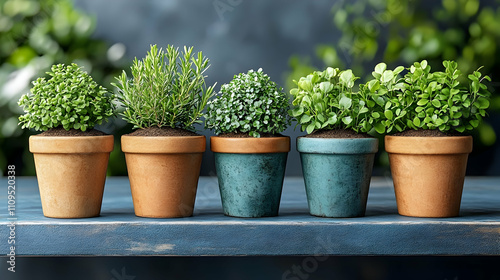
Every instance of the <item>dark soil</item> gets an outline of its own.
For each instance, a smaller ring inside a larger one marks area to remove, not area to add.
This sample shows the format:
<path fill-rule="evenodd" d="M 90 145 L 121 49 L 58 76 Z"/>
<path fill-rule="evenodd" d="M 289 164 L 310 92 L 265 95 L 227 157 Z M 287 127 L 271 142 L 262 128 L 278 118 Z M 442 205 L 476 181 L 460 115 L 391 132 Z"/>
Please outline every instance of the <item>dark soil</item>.
<path fill-rule="evenodd" d="M 251 138 L 253 137 L 248 134 L 250 133 L 234 132 L 230 132 L 232 133 L 227 133 L 216 135 L 220 137 L 235 138 Z M 283 137 L 283 135 L 281 134 L 263 133 L 259 133 L 261 138 L 272 137 Z"/>
<path fill-rule="evenodd" d="M 43 136 L 102 136 L 107 135 L 107 134 L 101 131 L 94 129 L 83 131 L 74 129 L 66 130 L 62 127 L 58 127 L 56 128 L 52 128 L 38 135 Z"/>
<path fill-rule="evenodd" d="M 312 138 L 371 138 L 373 137 L 365 133 L 357 133 L 351 130 L 339 129 L 335 129 L 333 130 L 318 130 L 308 135 L 307 135 L 303 137 Z"/>
<path fill-rule="evenodd" d="M 173 136 L 199 136 L 199 134 L 186 130 L 178 128 L 174 128 L 164 127 L 161 128 L 157 127 L 152 127 L 148 128 L 142 129 L 137 129 L 137 130 L 131 133 L 127 134 L 127 136 L 150 136 L 154 137 Z"/>
<path fill-rule="evenodd" d="M 437 130 L 420 129 L 418 130 L 409 130 L 393 134 L 393 136 L 397 136 L 416 137 L 444 137 L 459 136 L 463 136 L 466 134 L 461 134 L 457 132 L 451 132 L 445 133 L 441 131 Z"/>

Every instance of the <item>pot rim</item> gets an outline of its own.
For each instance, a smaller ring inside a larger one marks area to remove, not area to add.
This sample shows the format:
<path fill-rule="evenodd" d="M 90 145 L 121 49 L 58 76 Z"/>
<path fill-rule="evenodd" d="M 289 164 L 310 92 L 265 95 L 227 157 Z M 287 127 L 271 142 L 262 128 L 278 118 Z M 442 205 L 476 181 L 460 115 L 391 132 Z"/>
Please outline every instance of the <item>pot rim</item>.
<path fill-rule="evenodd" d="M 388 153 L 403 154 L 467 154 L 472 152 L 473 146 L 473 140 L 472 136 L 458 136 L 436 137 L 417 137 L 397 136 L 385 135 L 385 149 Z"/>
<path fill-rule="evenodd" d="M 297 137 L 296 147 L 298 152 L 305 153 L 330 154 L 375 154 L 378 150 L 378 138 L 318 138 L 302 137 Z"/>
<path fill-rule="evenodd" d="M 123 135 L 121 138 L 121 150 L 125 153 L 138 153 L 159 154 L 163 153 L 168 154 L 195 153 L 203 153 L 206 149 L 206 137 L 202 135 L 192 136 L 133 136 Z"/>
<path fill-rule="evenodd" d="M 237 138 L 214 136 L 210 136 L 210 148 L 212 152 L 223 153 L 257 154 L 266 153 L 284 153 L 290 151 L 290 136 L 270 137 L 265 137 L 257 138 L 253 137 L 245 138 Z"/>
<path fill-rule="evenodd" d="M 108 153 L 112 151 L 114 147 L 114 135 L 90 136 L 47 136 L 31 135 L 29 138 L 29 149 L 31 153 L 65 154 L 66 153 L 73 154 L 96 153 Z"/>

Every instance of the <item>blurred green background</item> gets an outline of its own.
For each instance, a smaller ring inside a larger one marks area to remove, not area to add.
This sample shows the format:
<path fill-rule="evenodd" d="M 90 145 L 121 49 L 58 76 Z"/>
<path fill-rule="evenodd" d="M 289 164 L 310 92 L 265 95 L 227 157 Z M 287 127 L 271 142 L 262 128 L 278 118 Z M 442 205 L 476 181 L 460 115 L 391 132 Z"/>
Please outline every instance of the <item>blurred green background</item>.
<path fill-rule="evenodd" d="M 500 97 L 497 79 L 500 69 L 500 15 L 499 0 L 445 0 L 439 1 L 419 0 L 297 1 L 188 1 L 78 0 L 0 0 L 0 170 L 5 173 L 7 164 L 14 164 L 23 175 L 35 175 L 32 156 L 28 150 L 28 136 L 34 132 L 21 130 L 16 117 L 22 113 L 17 103 L 20 96 L 29 91 L 31 81 L 45 73 L 52 64 L 75 62 L 85 67 L 97 82 L 110 89 L 113 78 L 124 69 L 128 69 L 133 57 L 143 57 L 150 44 L 193 45 L 211 59 L 212 66 L 208 73 L 210 83 L 218 82 L 217 90 L 235 74 L 260 67 L 288 91 L 293 85 L 292 80 L 327 66 L 352 68 L 358 75 L 368 77 L 377 62 L 384 61 L 390 66 L 408 65 L 417 60 L 426 59 L 435 70 L 441 68 L 441 61 L 447 59 L 457 60 L 462 72 L 470 72 L 483 65 L 482 72 L 491 76 L 493 100 L 489 118 L 474 132 L 475 146 L 469 162 L 468 175 L 500 175 L 500 156 L 496 136 L 500 131 Z M 125 159 L 119 149 L 119 136 L 132 130 L 118 118 L 99 129 L 115 135 L 116 146 L 110 160 L 108 175 L 126 175 Z M 293 148 L 288 161 L 287 175 L 301 175 L 298 153 Z M 207 151 L 202 168 L 202 175 L 215 175 L 211 153 Z M 387 157 L 381 152 L 375 170 L 376 175 L 387 174 Z M 293 137 L 304 134 L 292 128 L 284 133 Z M 212 132 L 204 131 L 199 127 L 200 133 L 210 136 Z"/>

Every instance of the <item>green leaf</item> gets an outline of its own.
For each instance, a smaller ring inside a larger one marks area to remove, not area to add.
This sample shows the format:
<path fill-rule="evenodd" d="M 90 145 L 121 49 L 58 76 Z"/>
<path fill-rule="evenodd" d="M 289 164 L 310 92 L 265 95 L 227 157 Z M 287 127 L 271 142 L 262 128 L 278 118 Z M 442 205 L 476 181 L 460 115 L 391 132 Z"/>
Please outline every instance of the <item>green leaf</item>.
<path fill-rule="evenodd" d="M 387 65 L 384 63 L 380 63 L 376 65 L 375 68 L 375 72 L 379 74 L 382 74 L 386 69 Z"/>
<path fill-rule="evenodd" d="M 302 115 L 304 112 L 304 108 L 302 107 L 297 107 L 292 110 L 291 109 L 291 114 L 294 118 L 295 117 Z"/>
<path fill-rule="evenodd" d="M 434 98 L 431 102 L 433 106 L 437 108 L 441 107 L 441 104 L 439 100 L 435 99 Z"/>
<path fill-rule="evenodd" d="M 349 125 L 352 121 L 353 119 L 349 116 L 345 116 L 347 117 L 342 118 L 342 121 L 345 123 L 343 124 Z"/>
<path fill-rule="evenodd" d="M 382 75 L 381 80 L 383 83 L 387 83 L 391 81 L 394 77 L 394 73 L 390 70 L 385 70 L 387 71 L 384 71 Z"/>
<path fill-rule="evenodd" d="M 300 105 L 301 106 L 305 107 L 307 106 L 311 106 L 311 98 L 310 100 L 309 96 L 304 96 Z"/>
<path fill-rule="evenodd" d="M 430 101 L 426 99 L 422 99 L 418 101 L 417 104 L 417 105 L 422 106 L 426 105 L 426 104 Z"/>
<path fill-rule="evenodd" d="M 385 110 L 388 110 L 392 105 L 393 104 L 389 101 L 387 101 L 387 103 L 385 105 Z"/>
<path fill-rule="evenodd" d="M 475 103 L 474 101 L 474 106 L 480 109 L 486 109 L 490 106 L 490 102 L 485 98 L 479 97 L 476 101 Z"/>
<path fill-rule="evenodd" d="M 340 99 L 339 103 L 340 107 L 345 110 L 350 108 L 352 103 L 352 100 L 349 98 L 345 96 L 344 96 Z"/>
<path fill-rule="evenodd" d="M 319 87 L 321 91 L 321 92 L 326 93 L 330 92 L 333 88 L 333 84 L 329 82 L 321 82 L 319 85 Z"/>
<path fill-rule="evenodd" d="M 299 122 L 302 124 L 308 123 L 312 118 L 312 116 L 308 115 L 302 115 L 302 116 Z"/>
<path fill-rule="evenodd" d="M 392 120 L 393 118 L 393 112 L 389 110 L 386 110 L 384 113 L 384 114 L 387 119 Z"/>
<path fill-rule="evenodd" d="M 355 77 L 352 72 L 352 70 L 346 70 L 342 72 L 340 76 L 340 82 L 346 86 L 348 88 L 352 88 L 354 85 Z"/>
<path fill-rule="evenodd" d="M 300 81 L 298 83 L 299 88 L 300 88 L 306 91 L 311 92 L 312 90 L 312 84 L 310 80 L 304 79 L 300 79 Z"/>
<path fill-rule="evenodd" d="M 416 116 L 413 120 L 413 124 L 417 127 L 420 127 L 421 123 L 420 119 L 417 117 Z"/>
<path fill-rule="evenodd" d="M 478 127 L 479 123 L 479 120 L 471 120 L 469 121 L 470 125 L 473 125 L 471 126 L 475 128 Z"/>
<path fill-rule="evenodd" d="M 404 67 L 403 66 L 399 66 L 395 68 L 393 72 L 394 72 L 394 75 L 397 75 L 403 71 L 404 71 Z"/>
<path fill-rule="evenodd" d="M 320 122 L 324 122 L 325 121 L 325 117 L 321 114 L 319 114 L 318 113 L 317 118 Z"/>
<path fill-rule="evenodd" d="M 422 60 L 420 64 L 423 69 L 425 69 L 426 68 L 428 64 L 426 60 L 423 60 L 423 62 Z"/>
<path fill-rule="evenodd" d="M 385 127 L 384 125 L 380 123 L 376 123 L 374 126 L 376 132 L 380 134 L 386 133 L 385 132 Z"/>
<path fill-rule="evenodd" d="M 309 135 L 310 134 L 314 131 L 315 125 L 316 124 L 312 123 L 308 125 L 306 131 Z"/>

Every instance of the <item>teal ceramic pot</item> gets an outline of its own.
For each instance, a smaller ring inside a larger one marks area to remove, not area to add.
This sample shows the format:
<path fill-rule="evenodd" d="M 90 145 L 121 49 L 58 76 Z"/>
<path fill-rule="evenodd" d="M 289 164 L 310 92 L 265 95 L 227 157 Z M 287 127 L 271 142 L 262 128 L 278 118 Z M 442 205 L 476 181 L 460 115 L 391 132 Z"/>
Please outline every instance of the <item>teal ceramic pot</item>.
<path fill-rule="evenodd" d="M 290 148 L 289 137 L 273 137 L 276 138 L 283 138 L 284 144 L 278 144 L 277 149 L 269 148 L 265 148 L 266 144 L 257 144 L 262 139 L 266 142 L 270 138 L 247 138 L 241 143 L 244 147 L 232 147 L 232 144 L 243 138 L 233 138 L 211 137 L 211 148 L 214 152 L 215 162 L 221 196 L 223 211 L 225 215 L 236 217 L 247 217 L 251 218 L 277 216 L 279 209 L 286 164 L 288 152 Z M 264 153 L 260 153 L 258 148 L 264 146 Z M 235 141 L 230 143 L 222 143 L 222 141 Z"/>
<path fill-rule="evenodd" d="M 378 149 L 378 139 L 374 138 L 339 139 L 335 138 L 316 138 L 298 137 L 297 142 L 297 149 L 300 153 L 309 209 L 311 215 L 323 217 L 335 217 L 341 218 L 365 216 L 366 207 L 375 154 Z"/>

